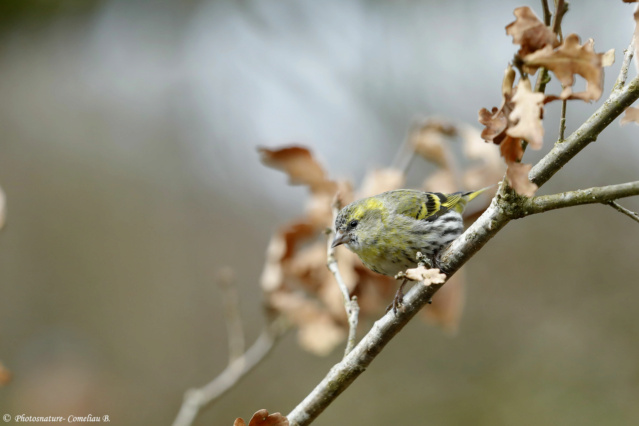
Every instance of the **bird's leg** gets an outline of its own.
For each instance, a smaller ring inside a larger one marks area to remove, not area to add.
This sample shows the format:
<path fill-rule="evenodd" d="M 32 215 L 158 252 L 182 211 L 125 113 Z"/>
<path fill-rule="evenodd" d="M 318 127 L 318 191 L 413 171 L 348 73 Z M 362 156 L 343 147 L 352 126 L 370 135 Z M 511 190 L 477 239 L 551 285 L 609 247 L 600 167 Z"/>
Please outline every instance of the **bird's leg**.
<path fill-rule="evenodd" d="M 404 295 L 403 290 L 404 287 L 408 279 L 404 278 L 397 291 L 394 298 L 393 302 L 387 307 L 386 312 L 387 312 L 392 308 L 394 313 L 397 314 L 398 307 L 399 308 L 402 304 Z"/>
<path fill-rule="evenodd" d="M 441 260 L 441 254 L 443 250 L 435 254 L 434 253 L 430 259 L 429 259 L 433 269 L 434 268 L 441 270 L 440 271 L 440 272 L 448 276 L 448 274 L 443 267 Z"/>

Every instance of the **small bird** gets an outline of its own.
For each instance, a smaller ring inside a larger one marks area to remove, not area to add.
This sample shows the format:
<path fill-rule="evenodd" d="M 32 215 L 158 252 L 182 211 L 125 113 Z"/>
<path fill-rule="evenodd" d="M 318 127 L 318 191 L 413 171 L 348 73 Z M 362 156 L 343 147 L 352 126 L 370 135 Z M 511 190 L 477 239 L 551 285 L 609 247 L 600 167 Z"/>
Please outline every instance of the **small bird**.
<path fill-rule="evenodd" d="M 375 272 L 393 277 L 400 272 L 417 265 L 417 253 L 420 252 L 432 261 L 435 266 L 438 262 L 438 254 L 464 231 L 462 215 L 467 203 L 489 188 L 484 188 L 477 191 L 452 193 L 448 194 L 405 189 L 393 190 L 353 202 L 340 210 L 335 222 L 336 233 L 331 247 L 344 244 L 353 252 L 357 254 L 365 266 Z M 395 314 L 403 299 L 404 280 L 397 291 L 392 306 Z"/>

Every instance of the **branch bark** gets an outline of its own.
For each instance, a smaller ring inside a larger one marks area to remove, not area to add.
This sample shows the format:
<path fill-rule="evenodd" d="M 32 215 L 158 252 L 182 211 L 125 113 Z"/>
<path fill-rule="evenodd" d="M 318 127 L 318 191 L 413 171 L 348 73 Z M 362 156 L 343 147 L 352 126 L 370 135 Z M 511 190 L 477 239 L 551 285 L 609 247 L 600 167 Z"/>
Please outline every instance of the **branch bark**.
<path fill-rule="evenodd" d="M 308 425 L 362 373 L 386 345 L 431 298 L 442 285 L 415 285 L 404 297 L 404 309 L 395 314 L 391 311 L 376 322 L 370 331 L 348 355 L 331 369 L 327 375 L 305 399 L 287 415 L 291 425 Z M 529 178 L 540 187 L 546 182 L 572 158 L 590 143 L 594 141 L 602 130 L 623 112 L 625 108 L 639 98 L 639 76 L 626 85 L 613 91 L 608 99 L 585 123 L 564 141 L 556 144 L 553 149 L 530 171 Z M 499 190 L 488 209 L 458 238 L 445 250 L 441 257 L 442 270 L 450 277 L 509 222 L 513 218 L 517 217 L 512 208 L 527 202 L 527 198 L 519 195 L 502 182 Z"/>
<path fill-rule="evenodd" d="M 528 199 L 521 205 L 522 213 L 521 217 L 546 212 L 552 210 L 586 204 L 606 203 L 622 198 L 639 195 L 639 181 L 627 183 L 572 191 L 556 194 L 535 197 Z"/>

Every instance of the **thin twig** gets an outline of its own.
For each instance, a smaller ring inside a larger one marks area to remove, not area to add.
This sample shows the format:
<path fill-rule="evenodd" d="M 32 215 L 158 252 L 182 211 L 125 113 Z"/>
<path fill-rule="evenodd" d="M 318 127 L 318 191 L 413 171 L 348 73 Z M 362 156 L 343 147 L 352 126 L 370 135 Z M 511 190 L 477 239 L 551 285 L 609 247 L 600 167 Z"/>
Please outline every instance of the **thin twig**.
<path fill-rule="evenodd" d="M 349 325 L 349 332 L 344 357 L 355 347 L 356 339 L 356 334 L 358 323 L 359 307 L 356 296 L 351 297 L 348 287 L 345 283 L 340 273 L 335 255 L 335 251 L 332 245 L 332 237 L 333 233 L 331 229 L 328 233 L 327 250 L 327 266 L 333 275 L 342 293 L 344 300 L 344 304 L 348 319 Z M 332 204 L 333 216 L 333 224 L 340 210 L 341 204 L 339 198 L 339 194 L 337 194 Z"/>
<path fill-rule="evenodd" d="M 563 142 L 565 138 L 566 120 L 566 112 L 567 100 L 563 100 L 562 102 L 561 113 L 560 124 L 558 141 L 556 142 Z"/>
<path fill-rule="evenodd" d="M 610 201 L 606 203 L 615 209 L 631 218 L 633 220 L 639 223 L 639 214 L 628 209 L 620 205 L 614 201 Z"/>
<path fill-rule="evenodd" d="M 227 333 L 229 348 L 229 363 L 243 355 L 245 348 L 245 340 L 243 327 L 240 313 L 237 289 L 234 283 L 234 274 L 230 269 L 226 268 L 219 272 L 218 285 L 222 293 L 224 316 L 227 329 Z"/>
<path fill-rule="evenodd" d="M 613 90 L 618 90 L 622 88 L 626 82 L 628 73 L 629 66 L 632 60 L 634 54 L 635 48 L 635 40 L 634 35 L 628 47 L 624 52 L 624 57 L 620 71 L 617 79 L 613 87 Z"/>
<path fill-rule="evenodd" d="M 549 27 L 551 23 L 551 17 L 552 17 L 548 4 L 548 0 L 541 0 L 542 5 L 543 13 L 544 24 Z"/>
<path fill-rule="evenodd" d="M 527 199 L 520 203 L 518 208 L 512 210 L 511 218 L 519 218 L 552 210 L 580 205 L 604 203 L 610 203 L 617 199 L 639 195 L 639 181 L 625 183 L 565 192 L 556 194 L 539 196 Z"/>
<path fill-rule="evenodd" d="M 181 408 L 172 426 L 190 426 L 193 422 L 201 409 L 215 401 L 230 389 L 268 355 L 275 343 L 284 333 L 288 327 L 279 320 L 275 321 L 265 328 L 252 346 L 240 357 L 231 362 L 216 378 L 201 388 L 191 389 L 186 392 Z"/>
<path fill-rule="evenodd" d="M 563 18 L 565 14 L 568 10 L 568 4 L 563 0 L 555 0 L 555 12 L 553 16 L 552 24 L 552 28 L 551 28 L 554 33 L 558 35 L 560 42 L 563 38 L 562 36 L 561 23 Z"/>

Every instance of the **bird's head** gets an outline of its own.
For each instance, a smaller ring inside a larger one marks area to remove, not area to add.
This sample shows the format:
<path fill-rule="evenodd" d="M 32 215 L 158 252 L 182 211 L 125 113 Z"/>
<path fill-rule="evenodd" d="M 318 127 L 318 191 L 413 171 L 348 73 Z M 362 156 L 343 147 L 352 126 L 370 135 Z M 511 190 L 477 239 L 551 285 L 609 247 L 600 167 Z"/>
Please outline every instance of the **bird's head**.
<path fill-rule="evenodd" d="M 382 226 L 384 214 L 384 206 L 382 202 L 374 197 L 371 197 L 351 203 L 340 211 L 336 219 L 335 224 L 336 234 L 332 244 L 332 248 L 342 244 L 346 244 L 348 248 L 355 252 L 359 251 L 367 244 L 376 237 Z"/>

